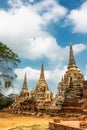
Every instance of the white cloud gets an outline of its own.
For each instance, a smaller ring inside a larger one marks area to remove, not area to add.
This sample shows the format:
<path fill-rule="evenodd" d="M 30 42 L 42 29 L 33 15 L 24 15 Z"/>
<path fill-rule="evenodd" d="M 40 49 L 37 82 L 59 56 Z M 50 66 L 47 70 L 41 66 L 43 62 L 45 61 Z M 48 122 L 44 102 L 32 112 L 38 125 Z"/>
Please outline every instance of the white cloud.
<path fill-rule="evenodd" d="M 66 21 L 67 25 L 73 25 L 73 32 L 77 33 L 75 32 L 82 33 L 87 33 L 87 2 L 84 2 L 81 7 L 77 9 L 73 9 L 67 17 L 67 23 Z"/>
<path fill-rule="evenodd" d="M 10 88 L 6 91 L 3 92 L 4 91 L 2 91 L 4 94 L 4 95 L 8 96 L 6 95 L 13 94 L 19 94 L 19 92 L 20 92 L 18 88 L 14 87 L 15 88 Z"/>
<path fill-rule="evenodd" d="M 29 81 L 28 87 L 29 85 L 29 92 L 33 87 L 34 86 L 35 86 L 36 86 L 37 81 L 38 82 L 40 76 L 40 72 L 41 70 L 34 69 L 28 66 L 28 67 L 21 69 L 19 68 L 15 70 L 15 72 L 17 75 L 17 81 L 18 79 L 19 83 L 17 83 L 17 88 L 21 88 L 20 89 L 23 87 L 19 85 L 23 85 L 20 83 L 23 82 L 24 76 L 26 71 L 27 79 L 27 81 Z M 61 82 L 61 79 L 64 74 L 66 70 L 66 65 L 65 67 L 61 69 L 47 70 L 44 71 L 45 78 L 47 83 L 49 87 L 49 90 L 50 88 L 53 93 L 54 91 L 54 95 L 57 91 L 57 86 L 59 82 L 60 80 Z M 34 81 L 32 82 L 36 84 L 32 84 L 34 85 L 32 87 L 32 85 L 31 82 Z"/>
<path fill-rule="evenodd" d="M 34 69 L 28 66 L 28 67 L 22 69 L 18 68 L 15 70 L 15 72 L 17 75 L 17 79 L 23 80 L 24 78 L 25 72 L 27 76 L 28 81 L 29 80 L 38 80 L 40 75 L 40 72 L 41 70 Z M 64 72 L 66 69 L 66 67 L 64 67 L 63 70 L 59 69 L 49 70 L 44 71 L 46 80 L 53 80 L 53 82 L 59 83 L 58 82 L 61 78 L 63 76 Z M 52 75 L 51 77 L 49 76 Z"/>
<path fill-rule="evenodd" d="M 26 41 L 27 37 L 31 37 L 33 36 L 34 38 L 35 34 L 39 32 L 37 31 L 40 31 L 40 25 L 42 21 L 40 16 L 34 13 L 30 10 L 29 11 L 28 7 L 22 6 L 21 8 L 14 10 L 14 12 L 10 10 L 11 11 L 7 12 L 3 10 L 0 11 L 0 19 L 1 17 L 0 24 L 0 30 L 1 30 L 0 32 L 1 36 L 5 38 L 7 37 L 9 40 L 13 38 L 13 42 L 17 40 L 15 39 L 18 39 L 20 43 L 20 36 L 21 38 L 23 37 Z M 36 33 L 33 33 L 33 31 L 36 32 Z"/>
<path fill-rule="evenodd" d="M 62 77 L 63 77 L 67 67 L 65 65 L 64 68 L 60 69 L 57 69 L 45 71 L 46 77 L 47 80 L 55 82 L 56 84 L 60 83 L 58 82 L 61 81 Z"/>
<path fill-rule="evenodd" d="M 14 8 L 18 8 L 23 5 L 22 1 L 20 0 L 8 0 L 8 2 L 9 6 Z"/>
<path fill-rule="evenodd" d="M 31 3 L 32 3 L 36 0 L 27 0 Z"/>
<path fill-rule="evenodd" d="M 33 60 L 44 57 L 51 59 L 56 59 L 56 54 L 60 47 L 58 46 L 56 41 L 54 37 L 53 37 L 46 31 L 43 30 L 46 29 L 49 22 L 54 21 L 52 22 L 58 21 L 67 14 L 67 9 L 62 6 L 59 5 L 56 1 L 52 0 L 46 0 L 39 2 L 34 3 L 33 5 L 28 3 L 27 1 L 25 5 L 21 0 L 9 0 L 8 2 L 11 7 L 8 11 L 4 10 L 0 10 L 0 40 L 5 43 L 15 51 L 20 56 L 23 58 L 25 58 Z M 50 58 L 51 57 L 53 58 Z"/>
<path fill-rule="evenodd" d="M 22 69 L 18 68 L 16 69 L 15 72 L 17 75 L 17 79 L 22 80 L 24 79 L 24 76 L 26 72 L 27 78 L 27 79 L 32 80 L 38 80 L 39 79 L 40 71 L 32 68 L 31 67 L 27 67 Z"/>
<path fill-rule="evenodd" d="M 87 50 L 87 45 L 83 44 L 84 43 L 81 43 L 73 45 L 73 49 L 75 54 L 79 53 L 85 50 L 86 48 Z"/>
<path fill-rule="evenodd" d="M 46 31 L 44 31 L 44 27 L 46 28 L 48 23 L 52 21 L 58 21 L 67 14 L 67 9 L 62 6 L 59 5 L 56 1 L 52 0 L 46 0 L 39 2 L 36 3 L 32 5 L 28 3 L 27 4 L 27 5 L 22 2 L 22 0 L 9 0 L 8 2 L 12 8 L 7 11 L 3 10 L 0 10 L 0 40 L 5 43 L 15 51 L 20 57 L 25 58 L 32 60 L 35 60 L 39 58 L 39 59 L 44 57 L 49 59 L 52 61 L 58 61 L 56 60 L 62 61 L 67 57 L 67 53 L 65 52 L 69 51 L 69 47 L 67 47 L 63 48 L 59 46 L 55 38 L 50 34 Z M 79 45 L 80 49 L 85 45 Z"/>
<path fill-rule="evenodd" d="M 36 11 L 38 11 L 38 13 L 42 15 L 42 18 L 45 24 L 46 24 L 53 21 L 53 22 L 57 22 L 67 14 L 67 9 L 64 7 L 58 4 L 56 1 L 52 0 L 44 0 L 40 2 L 34 6 Z"/>
<path fill-rule="evenodd" d="M 28 54 L 28 58 L 31 59 L 36 59 L 40 58 L 45 57 L 51 60 L 52 61 L 54 61 L 58 59 L 60 60 L 64 59 L 63 54 L 66 55 L 65 51 L 63 50 L 67 50 L 67 46 L 66 48 L 62 48 L 58 45 L 56 41 L 52 36 L 47 36 L 49 37 L 39 37 L 35 39 L 29 39 L 28 43 L 29 41 L 29 49 L 28 46 L 26 47 Z M 32 57 L 31 55 L 32 53 Z"/>

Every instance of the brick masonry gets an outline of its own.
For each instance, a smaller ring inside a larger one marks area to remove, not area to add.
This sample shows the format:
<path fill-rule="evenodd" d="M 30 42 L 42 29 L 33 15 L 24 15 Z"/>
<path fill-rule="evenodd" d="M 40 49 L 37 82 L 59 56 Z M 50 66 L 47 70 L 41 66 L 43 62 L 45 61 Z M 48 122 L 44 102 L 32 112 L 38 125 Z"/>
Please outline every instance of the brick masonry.
<path fill-rule="evenodd" d="M 49 129 L 56 130 L 82 130 L 84 129 L 72 127 L 63 125 L 56 123 L 52 122 L 54 123 L 50 122 L 49 123 Z"/>

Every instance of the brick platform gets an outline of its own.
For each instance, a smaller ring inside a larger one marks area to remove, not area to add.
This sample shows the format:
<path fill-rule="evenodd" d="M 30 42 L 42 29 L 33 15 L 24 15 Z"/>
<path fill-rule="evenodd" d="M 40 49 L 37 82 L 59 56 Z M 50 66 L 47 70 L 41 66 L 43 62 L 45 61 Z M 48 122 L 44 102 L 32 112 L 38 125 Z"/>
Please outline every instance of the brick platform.
<path fill-rule="evenodd" d="M 49 122 L 49 128 L 55 130 L 84 130 L 80 128 L 77 128 L 73 127 L 60 124 L 59 123 Z"/>

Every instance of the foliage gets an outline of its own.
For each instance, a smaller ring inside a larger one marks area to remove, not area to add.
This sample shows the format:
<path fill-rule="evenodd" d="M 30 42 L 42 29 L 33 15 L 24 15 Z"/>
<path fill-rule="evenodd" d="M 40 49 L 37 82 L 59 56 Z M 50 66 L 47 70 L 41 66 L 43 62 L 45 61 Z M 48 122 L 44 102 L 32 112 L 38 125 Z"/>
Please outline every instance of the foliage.
<path fill-rule="evenodd" d="M 8 97 L 6 97 L 2 94 L 0 92 L 0 109 L 6 108 L 6 107 L 10 106 L 13 102 L 14 100 Z"/>
<path fill-rule="evenodd" d="M 72 88 L 66 88 L 66 89 L 65 93 L 69 93 L 71 89 Z"/>
<path fill-rule="evenodd" d="M 1 81 L 4 80 L 5 82 L 5 87 L 7 87 L 11 86 L 11 81 L 12 81 L 16 78 L 16 74 L 15 76 L 13 69 L 14 71 L 14 67 L 15 69 L 20 61 L 17 54 L 16 54 L 9 48 L 1 42 L 0 41 L 0 86 L 2 82 Z"/>

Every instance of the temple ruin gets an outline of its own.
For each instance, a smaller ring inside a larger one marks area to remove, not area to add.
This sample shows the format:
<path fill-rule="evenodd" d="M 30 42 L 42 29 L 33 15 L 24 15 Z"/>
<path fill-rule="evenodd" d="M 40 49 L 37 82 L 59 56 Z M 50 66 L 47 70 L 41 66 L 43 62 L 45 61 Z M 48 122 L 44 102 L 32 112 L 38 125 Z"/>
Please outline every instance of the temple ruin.
<path fill-rule="evenodd" d="M 56 95 L 54 99 L 53 98 L 53 94 L 50 90 L 46 82 L 44 74 L 44 65 L 42 64 L 39 80 L 38 81 L 35 88 L 34 88 L 29 92 L 27 87 L 27 83 L 26 74 L 25 75 L 22 89 L 20 93 L 16 98 L 14 103 L 11 106 L 12 110 L 16 110 L 16 109 L 20 111 L 23 107 L 23 111 L 25 108 L 28 112 L 31 109 L 35 110 L 38 109 L 38 110 L 42 109 L 46 109 L 46 113 L 49 114 L 56 113 L 57 115 L 61 113 L 75 113 L 73 114 L 80 113 L 87 113 L 87 81 L 85 80 L 83 75 L 79 69 L 77 65 L 74 57 L 72 45 L 70 44 L 69 62 L 67 68 L 67 70 L 64 75 L 61 81 L 58 85 L 58 90 Z M 24 105 L 25 104 L 27 105 Z"/>
<path fill-rule="evenodd" d="M 25 75 L 22 89 L 20 93 L 16 98 L 13 104 L 9 107 L 9 111 L 15 113 L 23 113 L 24 111 L 28 111 L 33 110 L 33 111 L 37 109 L 43 109 L 49 107 L 50 104 L 53 98 L 53 94 L 49 89 L 45 79 L 44 72 L 44 65 L 42 64 L 40 75 L 40 77 L 36 86 L 34 90 L 34 87 L 29 93 L 27 86 L 27 82 L 26 73 Z"/>
<path fill-rule="evenodd" d="M 50 107 L 48 111 L 50 111 L 51 114 L 51 109 L 53 113 L 58 113 L 60 111 L 64 113 L 82 113 L 83 111 L 82 107 L 84 103 L 84 107 L 87 105 L 83 102 L 87 101 L 87 81 L 85 81 L 83 74 L 82 74 L 77 65 L 75 60 L 73 52 L 72 45 L 70 45 L 70 46 L 69 63 L 67 69 L 67 70 L 64 75 L 64 76 L 61 81 L 62 82 L 59 82 L 58 86 L 58 90 L 56 95 L 53 101 L 52 102 Z"/>

